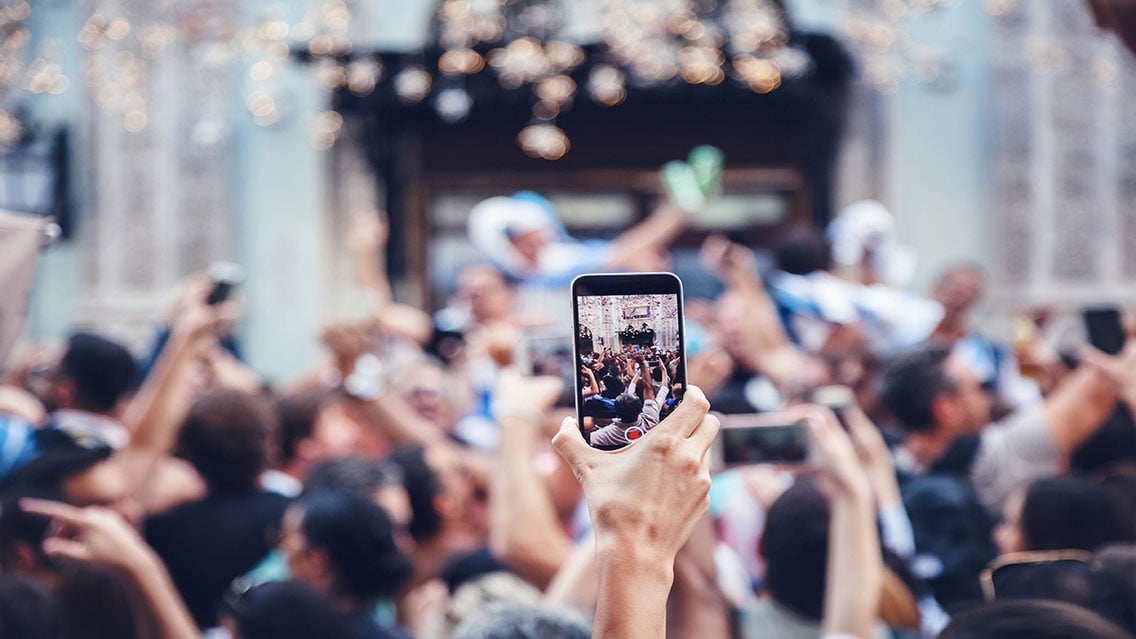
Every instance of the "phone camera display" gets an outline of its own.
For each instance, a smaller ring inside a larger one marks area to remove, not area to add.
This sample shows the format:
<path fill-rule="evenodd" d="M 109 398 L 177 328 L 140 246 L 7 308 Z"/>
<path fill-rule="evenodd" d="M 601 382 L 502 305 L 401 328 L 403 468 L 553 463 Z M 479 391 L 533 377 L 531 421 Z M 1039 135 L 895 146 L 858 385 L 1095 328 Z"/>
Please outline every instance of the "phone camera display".
<path fill-rule="evenodd" d="M 621 448 L 643 436 L 669 415 L 681 402 L 685 389 L 680 303 L 678 294 L 585 295 L 577 297 L 577 332 L 576 336 L 578 404 L 583 431 L 591 446 L 606 449 Z"/>

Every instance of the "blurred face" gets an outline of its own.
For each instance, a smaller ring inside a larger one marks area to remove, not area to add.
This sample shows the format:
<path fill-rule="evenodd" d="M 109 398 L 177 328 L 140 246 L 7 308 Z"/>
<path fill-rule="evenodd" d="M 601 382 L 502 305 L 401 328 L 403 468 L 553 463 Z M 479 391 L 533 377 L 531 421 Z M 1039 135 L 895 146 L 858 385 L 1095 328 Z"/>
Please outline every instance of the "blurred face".
<path fill-rule="evenodd" d="M 304 513 L 298 506 L 291 506 L 286 511 L 281 526 L 281 533 L 277 548 L 284 554 L 291 576 L 298 581 L 308 584 L 318 589 L 327 589 L 330 584 L 322 554 L 310 548 L 302 529 Z"/>
<path fill-rule="evenodd" d="M 451 430 L 457 418 L 456 412 L 445 394 L 446 375 L 440 368 L 433 366 L 421 366 L 407 372 L 400 381 L 400 391 L 418 415 L 438 427 L 447 431 Z"/>
<path fill-rule="evenodd" d="M 373 501 L 382 508 L 391 520 L 394 531 L 395 542 L 403 553 L 409 555 L 415 549 L 415 542 L 408 532 L 413 513 L 408 494 L 402 486 L 388 486 L 376 490 Z"/>
<path fill-rule="evenodd" d="M 1011 494 L 1004 503 L 1001 523 L 996 528 L 994 532 L 994 539 L 998 547 L 1000 554 L 1019 552 L 1026 550 L 1021 528 L 1021 517 L 1025 494 L 1024 490 L 1018 490 Z"/>
<path fill-rule="evenodd" d="M 365 450 L 368 441 L 364 427 L 348 415 L 338 404 L 333 403 L 324 407 L 319 411 L 310 437 L 301 442 L 300 446 L 304 449 L 304 456 L 313 462 L 318 462 L 333 458 L 373 451 Z"/>
<path fill-rule="evenodd" d="M 970 369 L 959 358 L 949 357 L 946 363 L 946 375 L 955 383 L 956 391 L 948 397 L 952 405 L 952 421 L 961 434 L 976 433 L 990 422 L 993 401 L 990 393 L 983 389 L 978 379 Z"/>
<path fill-rule="evenodd" d="M 981 276 L 972 270 L 964 269 L 955 269 L 943 276 L 936 286 L 933 292 L 934 299 L 942 304 L 948 315 L 957 315 L 965 313 L 972 308 L 981 295 L 983 282 Z"/>
<path fill-rule="evenodd" d="M 503 318 L 510 313 L 513 302 L 513 291 L 506 283 L 502 274 L 492 267 L 476 266 L 464 270 L 458 278 L 456 296 L 461 303 L 468 305 L 471 314 L 479 322 Z"/>
<path fill-rule="evenodd" d="M 527 261 L 534 264 L 538 262 L 541 251 L 547 243 L 547 233 L 542 229 L 536 229 L 531 231 L 520 233 L 511 238 L 510 241 L 516 251 Z"/>

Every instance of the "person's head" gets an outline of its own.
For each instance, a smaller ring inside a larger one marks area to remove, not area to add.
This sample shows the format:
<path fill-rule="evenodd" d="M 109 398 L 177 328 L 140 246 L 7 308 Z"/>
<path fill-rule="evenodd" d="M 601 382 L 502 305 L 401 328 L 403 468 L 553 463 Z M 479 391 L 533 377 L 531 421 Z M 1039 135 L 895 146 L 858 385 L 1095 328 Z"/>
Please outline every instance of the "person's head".
<path fill-rule="evenodd" d="M 505 318 L 511 313 L 515 300 L 515 289 L 500 270 L 490 264 L 475 264 L 463 268 L 457 279 L 455 298 L 461 303 L 468 306 L 470 313 L 477 322 L 483 322 Z M 526 246 L 526 251 L 528 244 L 522 239 L 521 244 Z"/>
<path fill-rule="evenodd" d="M 326 461 L 313 468 L 305 481 L 304 489 L 307 494 L 333 490 L 350 492 L 372 501 L 384 509 L 391 520 L 395 530 L 396 540 L 404 551 L 413 550 L 413 541 L 408 534 L 413 515 L 408 494 L 404 485 L 402 471 L 394 462 L 362 457 L 344 457 Z"/>
<path fill-rule="evenodd" d="M 960 317 L 970 310 L 982 295 L 985 280 L 982 268 L 975 264 L 959 263 L 946 268 L 936 280 L 932 290 L 932 298 L 943 306 L 946 316 L 954 318 Z"/>
<path fill-rule="evenodd" d="M 1133 639 L 1124 630 L 1085 608 L 1067 603 L 1051 601 L 1000 601 L 972 607 L 953 616 L 951 622 L 939 635 L 939 639 L 1067 639 L 1073 637 L 1080 639 Z"/>
<path fill-rule="evenodd" d="M 328 596 L 306 584 L 296 581 L 266 583 L 252 588 L 242 594 L 225 598 L 221 616 L 222 626 L 228 629 L 233 639 L 308 639 L 312 637 L 347 637 L 350 633 L 343 615 L 336 609 Z"/>
<path fill-rule="evenodd" d="M 195 402 L 182 428 L 178 444 L 178 454 L 192 464 L 205 482 L 210 492 L 247 492 L 256 490 L 258 477 L 268 464 L 269 440 L 276 427 L 274 414 L 269 404 L 259 396 L 232 390 L 222 390 L 209 392 Z"/>
<path fill-rule="evenodd" d="M 1023 550 L 1049 550 L 1078 549 L 1092 552 L 1106 544 L 1136 541 L 1125 534 L 1127 530 L 1121 519 L 1121 509 L 1108 492 L 1088 480 L 1074 477 L 1054 477 L 1036 480 L 1028 487 L 1021 505 L 1020 526 Z"/>
<path fill-rule="evenodd" d="M 403 396 L 418 415 L 443 431 L 450 432 L 462 414 L 465 402 L 461 392 L 464 386 L 436 361 L 422 361 L 411 366 L 401 373 L 394 385 L 397 392 Z"/>
<path fill-rule="evenodd" d="M 138 373 L 136 362 L 126 348 L 117 343 L 94 334 L 80 332 L 72 335 L 54 373 L 50 394 L 50 401 L 55 409 L 73 409 L 108 415 L 117 415 L 123 401 L 136 386 Z"/>
<path fill-rule="evenodd" d="M 601 396 L 607 399 L 615 399 L 623 393 L 625 387 L 619 376 L 613 373 L 608 373 L 600 380 L 603 387 L 601 391 Z"/>
<path fill-rule="evenodd" d="M 113 508 L 134 524 L 139 524 L 142 514 L 132 494 L 126 470 L 121 459 L 112 455 L 113 450 L 96 437 L 71 433 L 53 428 L 33 430 L 28 436 L 29 456 L 0 483 L 4 493 L 10 495 L 43 494 L 46 498 L 57 499 L 80 507 L 95 505 Z"/>
<path fill-rule="evenodd" d="M 394 528 L 384 510 L 368 499 L 343 491 L 324 491 L 305 495 L 290 506 L 284 516 L 280 546 L 284 552 L 292 577 L 331 595 L 349 607 L 363 607 L 370 602 L 395 595 L 411 572 L 410 560 L 398 549 L 394 536 Z"/>
<path fill-rule="evenodd" d="M 766 562 L 766 588 L 774 601 L 807 619 L 819 622 L 823 613 L 826 569 L 827 565 L 830 509 L 827 500 L 814 481 L 800 480 L 781 495 L 768 510 L 759 549 Z"/>
<path fill-rule="evenodd" d="M 945 429 L 951 436 L 977 432 L 990 421 L 992 399 L 971 370 L 958 358 L 952 357 L 948 349 L 929 347 L 898 356 L 885 368 L 881 394 L 885 406 L 909 433 L 934 432 Z"/>
<path fill-rule="evenodd" d="M 826 239 L 822 233 L 811 227 L 796 226 L 788 230 L 779 238 L 774 247 L 776 269 L 795 275 L 806 275 L 813 272 L 828 270 L 832 264 L 831 250 Z"/>
<path fill-rule="evenodd" d="M 638 397 L 628 394 L 623 394 L 616 397 L 614 408 L 616 416 L 620 421 L 626 424 L 635 422 L 639 417 L 643 408 L 643 401 Z"/>
<path fill-rule="evenodd" d="M 396 449 L 389 458 L 401 468 L 405 487 L 409 497 L 412 514 L 409 530 L 418 546 L 443 538 L 450 532 L 458 529 L 482 533 L 485 501 L 484 488 L 477 485 L 465 460 L 451 447 L 438 445 L 428 449 L 412 446 Z"/>
<path fill-rule="evenodd" d="M 541 253 L 550 240 L 550 232 L 544 228 L 529 228 L 525 226 L 514 227 L 506 230 L 508 240 L 517 253 L 532 265 L 538 263 Z"/>
<path fill-rule="evenodd" d="M 495 604 L 460 624 L 451 636 L 455 639 L 589 639 L 592 635 L 592 630 L 589 624 L 575 612 L 543 606 L 528 606 L 504 604 Z"/>
<path fill-rule="evenodd" d="M 314 464 L 337 457 L 357 453 L 364 435 L 364 429 L 342 410 L 332 394 L 323 390 L 313 390 L 283 397 L 277 400 L 274 406 L 279 427 L 276 431 L 278 435 L 279 466 L 302 478 Z"/>

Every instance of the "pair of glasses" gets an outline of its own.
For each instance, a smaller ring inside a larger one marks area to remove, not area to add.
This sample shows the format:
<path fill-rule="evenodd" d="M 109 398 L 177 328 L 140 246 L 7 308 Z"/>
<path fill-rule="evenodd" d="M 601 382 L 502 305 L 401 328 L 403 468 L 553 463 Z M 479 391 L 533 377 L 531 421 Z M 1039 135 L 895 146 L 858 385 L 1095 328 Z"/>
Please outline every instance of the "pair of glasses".
<path fill-rule="evenodd" d="M 1023 598 L 1027 599 L 1042 598 L 1062 598 L 1063 591 L 1078 589 L 1089 580 L 1100 567 L 1092 553 L 1086 551 L 1070 549 L 1066 550 L 1009 553 L 996 559 L 981 572 L 980 578 L 984 599 L 989 602 L 998 599 Z"/>

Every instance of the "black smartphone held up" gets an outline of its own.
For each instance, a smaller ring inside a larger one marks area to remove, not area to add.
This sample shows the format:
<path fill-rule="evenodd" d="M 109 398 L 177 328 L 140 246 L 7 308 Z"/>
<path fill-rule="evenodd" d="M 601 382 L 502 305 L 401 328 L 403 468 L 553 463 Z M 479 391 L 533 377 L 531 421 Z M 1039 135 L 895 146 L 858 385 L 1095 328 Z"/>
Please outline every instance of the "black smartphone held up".
<path fill-rule="evenodd" d="M 1112 355 L 1118 354 L 1123 348 L 1125 340 L 1125 334 L 1120 310 L 1115 307 L 1084 308 L 1083 317 L 1090 344 L 1105 353 Z"/>
<path fill-rule="evenodd" d="M 592 447 L 610 450 L 621 448 L 640 438 L 668 416 L 681 402 L 686 389 L 685 334 L 681 280 L 672 273 L 638 273 L 634 274 L 590 274 L 578 276 L 572 283 L 576 408 L 581 431 Z"/>
<path fill-rule="evenodd" d="M 717 470 L 740 465 L 769 464 L 788 466 L 799 466 L 808 464 L 811 458 L 811 440 L 805 423 L 781 413 L 755 413 L 719 416 L 721 427 L 712 451 L 712 464 Z"/>
<path fill-rule="evenodd" d="M 213 285 L 206 300 L 208 305 L 216 305 L 228 300 L 233 291 L 244 279 L 244 270 L 240 265 L 229 262 L 215 262 L 209 266 L 208 274 Z"/>

